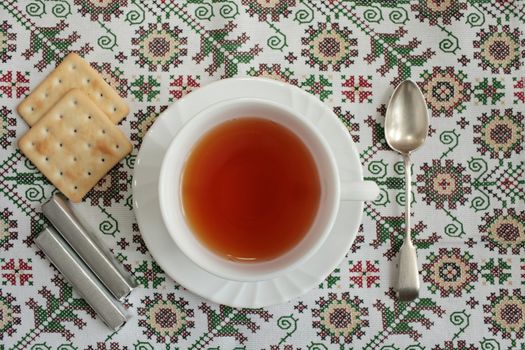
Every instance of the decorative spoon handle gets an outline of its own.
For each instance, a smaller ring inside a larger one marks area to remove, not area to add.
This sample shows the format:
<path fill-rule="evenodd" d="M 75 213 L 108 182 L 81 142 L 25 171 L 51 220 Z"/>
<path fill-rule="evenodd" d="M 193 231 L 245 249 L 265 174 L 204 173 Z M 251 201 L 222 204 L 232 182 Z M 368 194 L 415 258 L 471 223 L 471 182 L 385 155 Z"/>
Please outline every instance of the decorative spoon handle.
<path fill-rule="evenodd" d="M 403 301 L 411 301 L 418 297 L 419 291 L 419 276 L 416 249 L 412 242 L 410 221 L 411 203 L 411 162 L 408 154 L 404 155 L 405 177 L 406 188 L 405 199 L 405 240 L 400 250 L 399 265 L 398 292 L 398 298 Z"/>

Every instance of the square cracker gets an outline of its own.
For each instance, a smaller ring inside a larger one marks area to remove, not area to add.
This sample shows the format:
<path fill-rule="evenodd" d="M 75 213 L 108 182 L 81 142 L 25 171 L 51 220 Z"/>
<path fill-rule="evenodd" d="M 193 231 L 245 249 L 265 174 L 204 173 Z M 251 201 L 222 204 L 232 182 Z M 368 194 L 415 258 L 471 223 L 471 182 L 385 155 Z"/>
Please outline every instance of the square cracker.
<path fill-rule="evenodd" d="M 92 187 L 116 164 L 133 149 L 130 142 L 118 127 L 113 124 L 96 104 L 80 89 L 73 89 L 68 93 L 57 103 L 19 140 L 18 144 L 21 150 L 50 181 L 63 193 L 74 202 L 79 202 Z"/>
<path fill-rule="evenodd" d="M 103 110 L 113 123 L 117 124 L 121 120 L 128 114 L 129 108 L 126 103 L 111 86 L 107 84 L 98 72 L 94 69 L 81 57 L 75 53 L 70 53 L 64 60 L 19 104 L 17 111 L 30 126 L 34 125 L 46 112 L 70 90 L 74 88 L 82 89 Z"/>

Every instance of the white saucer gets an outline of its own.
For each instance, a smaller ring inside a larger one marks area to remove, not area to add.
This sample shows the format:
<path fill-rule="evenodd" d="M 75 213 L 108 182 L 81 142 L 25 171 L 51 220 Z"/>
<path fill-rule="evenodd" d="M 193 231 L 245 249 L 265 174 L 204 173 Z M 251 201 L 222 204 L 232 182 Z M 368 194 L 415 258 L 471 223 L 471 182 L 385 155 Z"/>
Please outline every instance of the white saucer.
<path fill-rule="evenodd" d="M 256 308 L 285 302 L 301 295 L 318 285 L 335 269 L 345 256 L 356 236 L 362 215 L 363 203 L 355 201 L 342 201 L 333 229 L 321 248 L 305 263 L 295 270 L 273 279 L 259 282 L 240 282 L 223 279 L 211 274 L 197 266 L 182 253 L 171 239 L 162 220 L 158 197 L 158 183 L 161 164 L 165 153 L 171 141 L 186 121 L 210 105 L 228 99 L 247 97 L 266 99 L 293 109 L 312 122 L 326 139 L 335 156 L 341 180 L 362 180 L 362 169 L 357 150 L 348 132 L 332 111 L 315 97 L 294 86 L 273 80 L 260 78 L 233 78 L 215 82 L 192 92 L 172 105 L 159 116 L 144 138 L 141 148 L 136 160 L 133 181 L 133 196 L 135 213 L 142 236 L 149 250 L 161 268 L 172 278 L 184 287 L 198 295 L 215 302 L 235 307 L 247 307 Z"/>

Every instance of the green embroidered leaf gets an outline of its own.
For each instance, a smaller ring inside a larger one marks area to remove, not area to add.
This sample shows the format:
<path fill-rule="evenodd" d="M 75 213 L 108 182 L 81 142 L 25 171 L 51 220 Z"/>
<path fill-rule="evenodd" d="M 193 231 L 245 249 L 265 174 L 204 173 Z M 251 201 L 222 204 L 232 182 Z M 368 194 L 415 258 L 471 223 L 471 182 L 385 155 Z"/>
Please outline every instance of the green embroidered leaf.
<path fill-rule="evenodd" d="M 235 39 L 226 39 L 237 26 L 234 22 L 230 21 L 223 28 L 206 31 L 201 37 L 201 41 L 200 50 L 193 58 L 196 63 L 200 63 L 210 56 L 212 61 L 205 70 L 212 76 L 222 67 L 224 67 L 224 73 L 220 76 L 223 78 L 232 77 L 238 73 L 238 67 L 239 63 L 250 63 L 262 50 L 258 44 L 247 50 L 241 51 L 242 46 L 247 42 L 249 38 L 247 34 L 243 33 Z"/>
<path fill-rule="evenodd" d="M 422 42 L 418 39 L 414 38 L 405 43 L 401 41 L 408 32 L 404 27 L 400 27 L 392 33 L 380 33 L 370 36 L 370 42 L 371 46 L 370 53 L 365 57 L 365 61 L 372 63 L 381 57 L 383 57 L 384 62 L 377 70 L 383 77 L 392 70 L 397 68 L 397 75 L 391 82 L 394 86 L 411 76 L 411 66 L 423 66 L 436 53 L 429 48 L 418 54 L 414 52 Z"/>
<path fill-rule="evenodd" d="M 69 340 L 73 338 L 74 334 L 70 328 L 70 322 L 79 329 L 82 329 L 87 323 L 81 318 L 80 313 L 86 313 L 95 319 L 95 313 L 83 299 L 73 297 L 72 287 L 64 282 L 57 274 L 51 280 L 59 289 L 58 295 L 54 294 L 45 286 L 38 292 L 45 300 L 44 306 L 31 297 L 25 304 L 33 311 L 34 317 L 34 328 L 39 328 L 42 332 L 53 333 L 57 333 Z"/>
<path fill-rule="evenodd" d="M 44 70 L 49 65 L 52 63 L 59 63 L 63 57 L 63 53 L 72 52 L 77 52 L 82 55 L 84 55 L 92 51 L 93 47 L 88 43 L 84 44 L 79 50 L 74 50 L 72 45 L 80 39 L 80 35 L 75 31 L 66 36 L 61 36 L 61 33 L 70 25 L 63 20 L 60 20 L 56 26 L 44 27 L 40 27 L 36 30 L 31 31 L 30 38 L 30 46 L 21 54 L 28 60 L 37 55 L 40 54 L 42 58 L 33 66 L 40 71 Z"/>

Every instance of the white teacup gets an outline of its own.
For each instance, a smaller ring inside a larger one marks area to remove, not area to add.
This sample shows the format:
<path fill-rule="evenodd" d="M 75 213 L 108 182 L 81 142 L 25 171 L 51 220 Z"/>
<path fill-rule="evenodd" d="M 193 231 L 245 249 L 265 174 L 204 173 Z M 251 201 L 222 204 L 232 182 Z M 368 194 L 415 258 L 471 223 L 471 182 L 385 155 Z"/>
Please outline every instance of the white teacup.
<path fill-rule="evenodd" d="M 276 103 L 254 98 L 244 98 L 220 102 L 202 111 L 185 124 L 172 141 L 163 161 L 159 181 L 159 196 L 161 212 L 166 226 L 173 240 L 187 257 L 203 269 L 222 278 L 239 281 L 259 281 L 273 278 L 296 267 L 314 254 L 324 242 L 333 225 L 341 200 L 374 200 L 380 191 L 375 183 L 369 181 L 341 182 L 334 157 L 327 143 L 320 133 L 309 122 L 293 111 Z M 182 174 L 186 160 L 196 142 L 209 130 L 226 121 L 244 117 L 258 117 L 273 121 L 291 130 L 300 137 L 310 151 L 316 163 L 321 185 L 321 194 L 319 208 L 313 223 L 304 237 L 293 249 L 270 261 L 248 263 L 228 260 L 211 251 L 193 234 L 184 217 L 180 187 Z"/>

